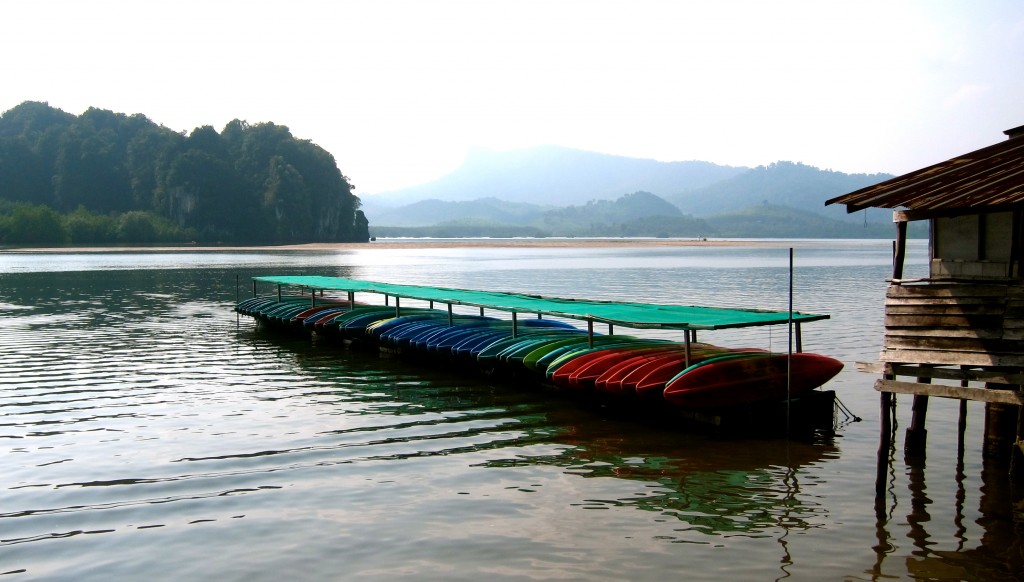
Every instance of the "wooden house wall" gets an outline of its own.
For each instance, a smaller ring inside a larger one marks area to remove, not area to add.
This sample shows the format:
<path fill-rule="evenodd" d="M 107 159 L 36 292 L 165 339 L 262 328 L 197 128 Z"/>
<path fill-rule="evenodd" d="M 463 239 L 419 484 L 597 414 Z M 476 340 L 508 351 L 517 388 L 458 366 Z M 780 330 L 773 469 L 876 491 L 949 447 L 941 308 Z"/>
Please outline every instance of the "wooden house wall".
<path fill-rule="evenodd" d="M 1024 366 L 1024 288 L 1019 285 L 933 283 L 917 285 L 907 284 L 889 286 L 885 306 L 885 331 L 884 344 L 880 359 L 884 362 L 947 365 L 992 366 Z"/>

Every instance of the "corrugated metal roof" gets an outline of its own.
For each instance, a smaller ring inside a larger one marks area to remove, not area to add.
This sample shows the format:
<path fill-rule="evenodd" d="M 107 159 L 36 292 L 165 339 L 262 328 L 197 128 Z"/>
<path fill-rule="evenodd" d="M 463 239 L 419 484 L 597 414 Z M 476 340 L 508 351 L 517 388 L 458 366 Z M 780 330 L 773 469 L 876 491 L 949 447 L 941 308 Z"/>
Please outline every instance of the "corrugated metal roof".
<path fill-rule="evenodd" d="M 1012 138 L 985 148 L 828 200 L 825 204 L 846 204 L 848 213 L 871 207 L 916 210 L 952 210 L 1007 206 L 1024 203 L 1024 138 Z"/>

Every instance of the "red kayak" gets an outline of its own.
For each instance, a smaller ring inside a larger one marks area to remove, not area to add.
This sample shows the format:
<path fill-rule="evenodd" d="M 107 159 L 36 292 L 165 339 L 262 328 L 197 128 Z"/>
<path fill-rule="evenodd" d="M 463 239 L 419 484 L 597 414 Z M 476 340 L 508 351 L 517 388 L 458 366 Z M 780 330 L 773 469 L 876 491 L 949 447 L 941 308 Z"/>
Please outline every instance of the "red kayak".
<path fill-rule="evenodd" d="M 597 379 L 609 369 L 625 361 L 632 361 L 639 357 L 679 350 L 680 346 L 673 344 L 663 344 L 644 347 L 626 347 L 607 350 L 602 356 L 591 359 L 579 367 L 568 376 L 568 386 L 578 389 L 589 389 L 594 387 Z"/>
<path fill-rule="evenodd" d="M 651 352 L 640 354 L 619 362 L 604 371 L 594 382 L 595 389 L 602 392 L 635 394 L 635 387 L 631 387 L 628 391 L 623 391 L 623 381 L 633 373 L 655 360 L 669 358 L 685 357 L 685 350 L 677 346 L 675 350 Z"/>
<path fill-rule="evenodd" d="M 647 397 L 660 397 L 667 384 L 688 367 L 685 357 L 677 354 L 673 358 L 665 360 L 656 360 L 661 365 L 648 365 L 642 377 L 628 377 L 623 382 L 623 390 L 628 391 L 627 380 L 637 395 Z M 689 367 L 711 359 L 729 356 L 733 354 L 756 353 L 764 353 L 763 350 L 753 348 L 745 349 L 735 349 L 719 348 L 715 350 L 705 350 L 690 354 Z"/>
<path fill-rule="evenodd" d="M 623 344 L 612 345 L 585 350 L 563 363 L 551 374 L 550 379 L 555 385 L 565 388 L 571 387 L 576 388 L 570 381 L 571 376 L 597 360 L 604 358 L 610 355 L 635 352 L 637 350 L 651 347 L 649 343 L 634 342 L 630 344 L 627 339 Z"/>
<path fill-rule="evenodd" d="M 663 393 L 667 401 L 686 408 L 712 408 L 733 406 L 768 400 L 778 400 L 787 398 L 787 368 L 790 377 L 788 393 L 791 398 L 819 387 L 839 373 L 843 367 L 843 363 L 830 357 L 809 353 L 795 353 L 790 356 L 783 354 L 753 354 L 747 357 L 713 359 L 694 366 L 672 379 L 665 387 Z"/>

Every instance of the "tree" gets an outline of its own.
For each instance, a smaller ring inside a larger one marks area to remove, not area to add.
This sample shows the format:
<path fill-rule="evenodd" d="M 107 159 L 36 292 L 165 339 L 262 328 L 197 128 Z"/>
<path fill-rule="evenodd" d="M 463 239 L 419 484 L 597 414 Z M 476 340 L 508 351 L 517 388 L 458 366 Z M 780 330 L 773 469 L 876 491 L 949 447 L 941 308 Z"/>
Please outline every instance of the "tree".
<path fill-rule="evenodd" d="M 219 134 L 210 126 L 200 126 L 187 135 L 157 125 L 141 114 L 127 115 L 93 107 L 76 117 L 42 103 L 26 102 L 0 115 L 0 200 L 42 204 L 67 215 L 65 222 L 75 241 L 127 235 L 150 236 L 140 215 L 130 215 L 114 235 L 103 235 L 98 217 L 120 216 L 119 221 L 131 212 L 149 213 L 149 218 L 171 220 L 179 231 L 190 229 L 206 240 L 229 240 L 249 242 L 285 242 L 366 240 L 357 211 L 360 203 L 332 155 L 308 140 L 296 139 L 286 126 L 269 123 L 251 124 L 235 119 Z"/>
<path fill-rule="evenodd" d="M 45 206 L 22 203 L 16 205 L 6 221 L 3 240 L 8 243 L 31 244 L 64 244 L 67 240 L 67 235 L 60 217 L 55 211 Z"/>

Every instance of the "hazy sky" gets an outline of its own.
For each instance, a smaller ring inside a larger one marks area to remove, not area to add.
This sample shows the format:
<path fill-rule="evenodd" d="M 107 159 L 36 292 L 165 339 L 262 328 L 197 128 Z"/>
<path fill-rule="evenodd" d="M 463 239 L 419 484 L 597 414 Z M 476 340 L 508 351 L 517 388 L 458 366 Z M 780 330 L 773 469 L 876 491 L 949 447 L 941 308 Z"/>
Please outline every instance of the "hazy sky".
<path fill-rule="evenodd" d="M 145 116 L 178 132 L 209 124 L 219 131 L 233 118 L 280 123 L 331 152 L 361 195 L 427 182 L 456 168 L 470 148 L 508 149 L 550 144 L 661 161 L 704 160 L 722 164 L 756 166 L 784 159 L 846 172 L 906 172 L 1005 139 L 1001 131 L 1024 124 L 1024 1 L 776 0 L 559 0 L 173 1 L 0 0 L 0 112 L 33 99 L 78 115 L 90 106 Z"/>

